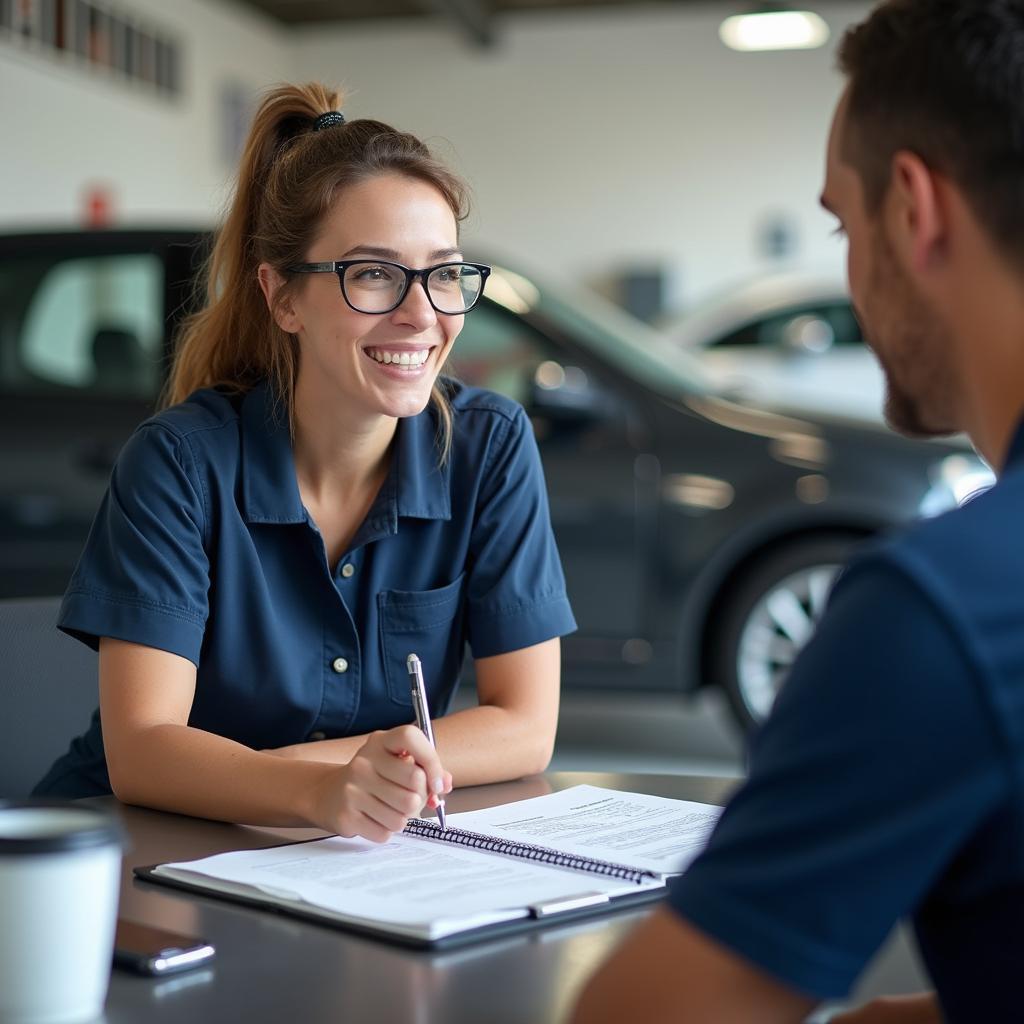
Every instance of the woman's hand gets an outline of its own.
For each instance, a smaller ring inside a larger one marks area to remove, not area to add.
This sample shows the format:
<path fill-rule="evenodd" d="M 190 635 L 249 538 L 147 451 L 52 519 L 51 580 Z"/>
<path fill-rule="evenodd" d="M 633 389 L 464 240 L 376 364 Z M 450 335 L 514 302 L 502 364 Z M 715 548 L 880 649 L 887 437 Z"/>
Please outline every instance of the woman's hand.
<path fill-rule="evenodd" d="M 830 1024 L 942 1024 L 943 1018 L 939 1005 L 934 993 L 922 993 L 908 996 L 898 996 L 878 998 L 857 1009 L 835 1015 L 830 1018 Z"/>
<path fill-rule="evenodd" d="M 361 836 L 375 842 L 384 842 L 403 829 L 409 818 L 419 813 L 426 806 L 436 808 L 444 794 L 452 790 L 452 776 L 443 769 L 437 753 L 420 730 L 411 724 L 371 734 L 349 763 L 328 774 L 314 796 L 314 824 L 344 837 Z"/>

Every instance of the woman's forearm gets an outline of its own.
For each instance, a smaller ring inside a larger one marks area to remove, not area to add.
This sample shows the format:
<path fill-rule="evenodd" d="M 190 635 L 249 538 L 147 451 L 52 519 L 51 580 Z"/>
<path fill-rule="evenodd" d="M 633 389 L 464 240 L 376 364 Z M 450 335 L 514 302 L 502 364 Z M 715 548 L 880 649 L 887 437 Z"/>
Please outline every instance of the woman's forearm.
<path fill-rule="evenodd" d="M 348 764 L 369 737 L 369 733 L 335 739 L 315 741 L 266 750 L 265 752 L 285 759 L 317 762 L 338 765 Z"/>
<path fill-rule="evenodd" d="M 426 806 L 436 807 L 440 796 L 451 789 L 451 779 L 424 735 L 411 724 L 372 734 L 343 765 L 289 760 L 185 724 L 195 692 L 195 667 L 185 659 L 161 650 L 104 638 L 100 647 L 100 699 L 106 760 L 113 791 L 122 801 L 180 813 L 245 824 L 280 826 L 313 826 L 344 836 L 361 836 L 375 842 L 385 842 Z"/>
<path fill-rule="evenodd" d="M 455 787 L 505 781 L 545 771 L 550 761 L 556 733 L 559 701 L 560 641 L 556 638 L 529 647 L 475 661 L 479 705 L 437 719 L 432 722 L 439 756 L 444 767 L 453 777 Z M 368 737 L 357 736 L 281 748 L 273 753 L 287 758 L 328 761 L 345 765 Z"/>
<path fill-rule="evenodd" d="M 186 726 L 157 723 L 120 736 L 116 758 L 109 760 L 115 793 L 124 801 L 176 812 L 246 824 L 281 826 L 311 825 L 345 837 L 362 836 L 374 842 L 386 842 L 426 806 L 436 807 L 443 794 L 451 790 L 451 779 L 424 735 L 411 724 L 373 734 L 347 766 L 289 761 Z"/>
<path fill-rule="evenodd" d="M 505 781 L 545 771 L 550 761 L 554 742 L 554 731 L 542 729 L 532 717 L 519 712 L 493 705 L 480 705 L 436 720 L 433 725 L 438 752 L 445 767 L 452 774 L 455 786 L 468 786 Z"/>
<path fill-rule="evenodd" d="M 437 719 L 432 722 L 439 755 L 444 766 L 453 776 L 456 787 L 503 781 L 544 771 L 550 760 L 554 737 L 538 727 L 536 722 L 521 713 L 494 706 L 478 706 Z M 270 752 L 282 758 L 342 765 L 348 763 L 368 737 L 361 735 L 283 747 Z"/>
<path fill-rule="evenodd" d="M 186 725 L 160 724 L 141 729 L 129 739 L 122 739 L 109 764 L 112 785 L 116 796 L 124 802 L 223 821 L 268 826 L 315 826 L 314 795 L 336 768 L 330 764 L 293 762 L 253 750 L 234 741 Z"/>

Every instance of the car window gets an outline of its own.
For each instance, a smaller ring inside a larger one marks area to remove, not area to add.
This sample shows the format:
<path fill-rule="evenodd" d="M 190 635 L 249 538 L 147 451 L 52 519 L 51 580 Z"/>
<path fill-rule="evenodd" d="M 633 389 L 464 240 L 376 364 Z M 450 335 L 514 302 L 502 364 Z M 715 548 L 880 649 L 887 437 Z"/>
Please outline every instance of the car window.
<path fill-rule="evenodd" d="M 730 332 L 714 342 L 709 348 L 742 346 L 810 353 L 820 353 L 835 347 L 845 347 L 863 344 L 862 332 L 848 301 L 800 305 L 751 321 Z"/>
<path fill-rule="evenodd" d="M 0 263 L 0 388 L 9 393 L 87 392 L 135 398 L 151 398 L 158 390 L 163 338 L 163 267 L 160 259 L 152 253 L 95 256 L 86 258 L 6 260 Z"/>
<path fill-rule="evenodd" d="M 492 303 L 483 300 L 466 318 L 464 326 L 456 341 L 449 367 L 454 376 L 468 384 L 493 390 L 512 398 L 524 405 L 528 405 L 535 373 L 540 365 L 553 357 L 550 343 L 527 323 Z"/>
<path fill-rule="evenodd" d="M 578 291 L 566 292 L 565 297 L 551 289 L 546 289 L 537 305 L 538 311 L 569 336 L 581 341 L 616 370 L 662 395 L 675 399 L 686 393 L 708 393 L 714 391 L 714 384 L 696 359 L 647 325 L 593 293 Z"/>

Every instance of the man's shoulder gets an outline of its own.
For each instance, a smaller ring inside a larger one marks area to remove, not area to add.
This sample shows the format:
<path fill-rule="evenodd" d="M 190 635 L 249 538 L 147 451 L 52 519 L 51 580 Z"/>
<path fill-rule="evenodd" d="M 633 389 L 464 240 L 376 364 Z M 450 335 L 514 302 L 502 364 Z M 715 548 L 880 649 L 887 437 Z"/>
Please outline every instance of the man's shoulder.
<path fill-rule="evenodd" d="M 1024 592 L 1018 584 L 1024 573 L 1024 547 L 1019 538 L 1019 525 L 1024 514 L 1024 473 L 1000 480 L 994 487 L 945 514 L 917 522 L 900 532 L 865 547 L 851 563 L 846 576 L 864 581 L 865 573 L 875 576 L 880 597 L 884 602 L 889 570 L 907 578 L 948 623 L 956 622 L 974 636 L 992 641 L 1001 637 L 1008 618 L 1017 621 L 1024 616 Z"/>
<path fill-rule="evenodd" d="M 979 568 L 997 572 L 1003 567 L 1024 564 L 1024 546 L 1019 543 L 1019 525 L 1024 514 L 1024 472 L 1001 478 L 992 488 L 968 500 L 964 504 L 941 515 L 922 520 L 882 543 L 879 549 L 897 561 L 929 565 L 937 573 L 953 577 L 966 573 L 972 574 Z"/>

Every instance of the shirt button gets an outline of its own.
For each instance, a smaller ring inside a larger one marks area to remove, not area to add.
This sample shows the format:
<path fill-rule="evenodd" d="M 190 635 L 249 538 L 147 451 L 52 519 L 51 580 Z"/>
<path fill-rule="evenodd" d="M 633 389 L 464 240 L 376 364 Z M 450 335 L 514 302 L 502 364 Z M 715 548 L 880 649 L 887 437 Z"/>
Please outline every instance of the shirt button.
<path fill-rule="evenodd" d="M 345 578 L 349 578 L 353 575 L 355 571 L 355 567 L 350 563 L 345 563 L 341 569 L 341 575 Z"/>
<path fill-rule="evenodd" d="M 348 663 L 346 659 L 342 657 L 338 657 L 332 661 L 332 668 L 337 674 L 345 673 L 348 668 Z"/>
<path fill-rule="evenodd" d="M 311 733 L 309 737 L 309 741 L 321 741 L 326 739 L 326 734 L 322 731 L 316 731 Z"/>

